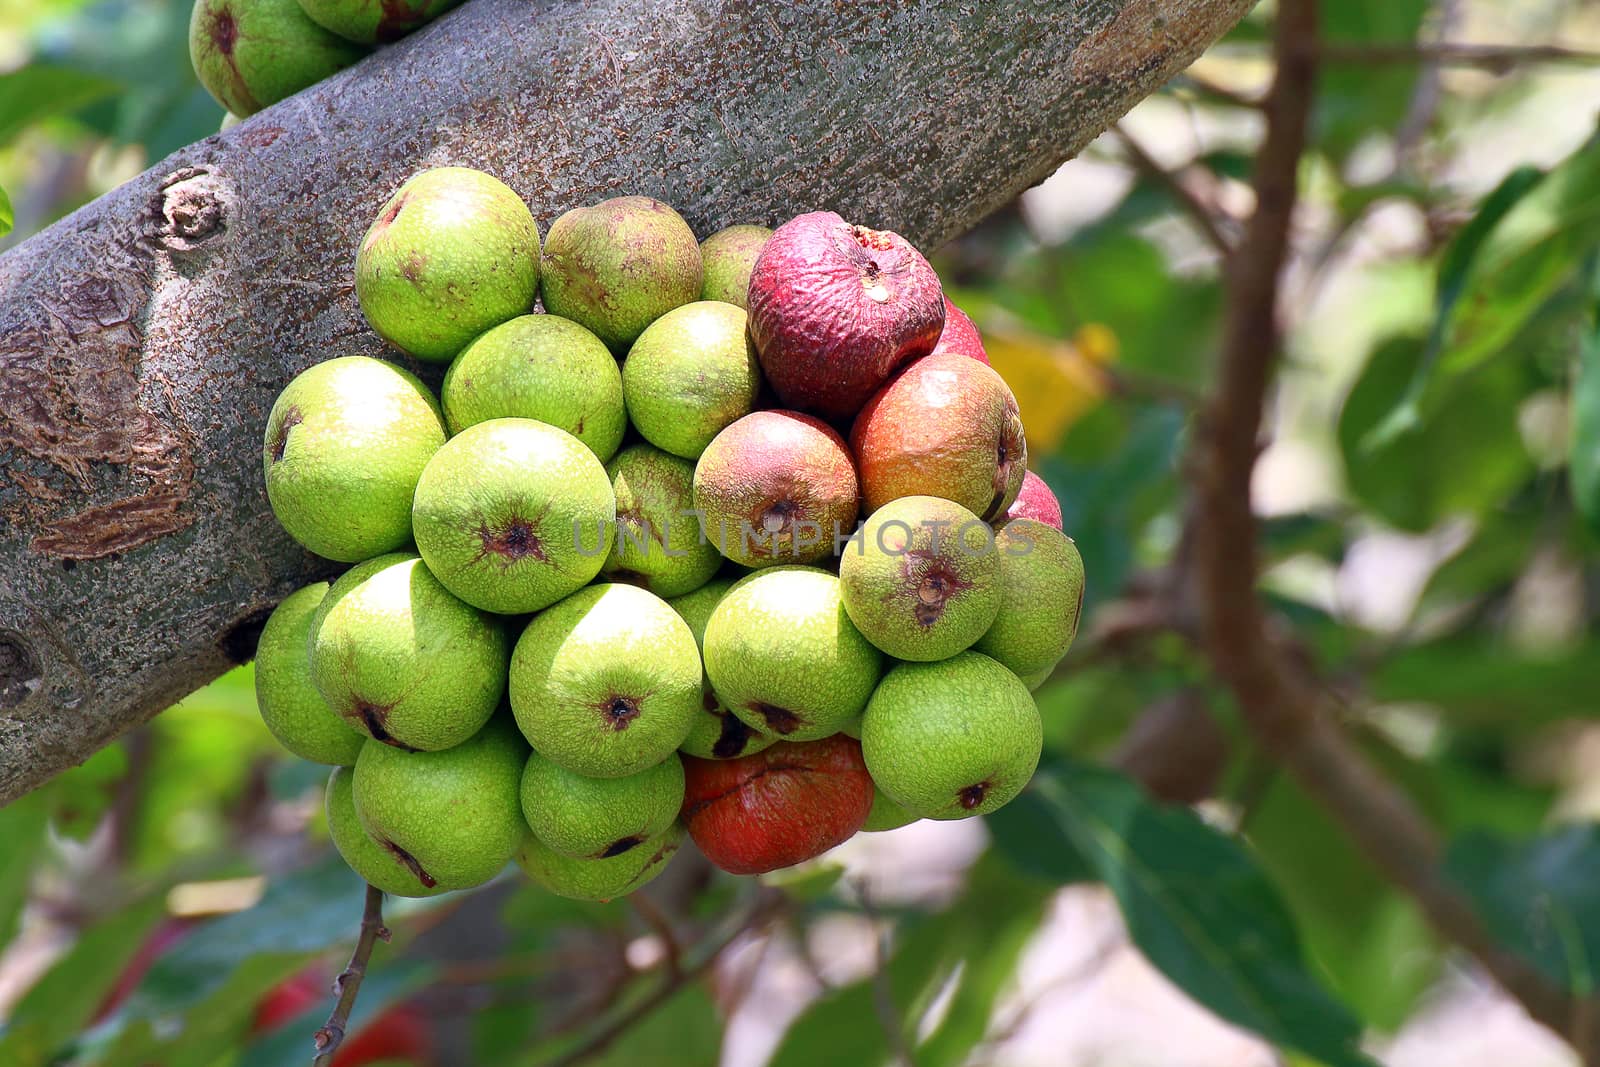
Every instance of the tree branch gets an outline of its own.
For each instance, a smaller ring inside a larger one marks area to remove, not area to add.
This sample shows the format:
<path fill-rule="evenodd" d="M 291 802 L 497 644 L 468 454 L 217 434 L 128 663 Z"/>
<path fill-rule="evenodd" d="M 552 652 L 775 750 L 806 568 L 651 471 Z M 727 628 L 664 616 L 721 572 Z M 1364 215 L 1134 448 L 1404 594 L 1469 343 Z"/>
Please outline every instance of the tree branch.
<path fill-rule="evenodd" d="M 378 940 L 389 941 L 390 933 L 382 919 L 383 892 L 368 884 L 359 936 L 348 965 L 332 983 L 337 999 L 335 1006 L 327 1021 L 313 1036 L 317 1052 L 311 1067 L 330 1067 L 339 1048 L 346 1036 L 346 1029 L 373 951 Z"/>
<path fill-rule="evenodd" d="M 1221 256 L 1226 257 L 1232 249 L 1231 241 L 1223 232 L 1214 209 L 1206 203 L 1176 174 L 1168 170 L 1119 124 L 1112 126 L 1112 133 L 1121 145 L 1134 168 L 1163 187 L 1191 220 L 1201 236 Z"/>
<path fill-rule="evenodd" d="M 1537 1019 L 1564 1035 L 1571 1035 L 1574 1012 L 1570 998 L 1490 938 L 1465 899 L 1440 875 L 1438 838 L 1403 793 L 1376 773 L 1337 727 L 1316 684 L 1286 656 L 1270 631 L 1255 586 L 1259 558 L 1250 490 L 1269 376 L 1283 344 L 1278 314 L 1279 277 L 1287 256 L 1299 161 L 1304 145 L 1316 63 L 1317 6 L 1314 0 L 1285 0 L 1278 10 L 1277 71 L 1267 102 L 1268 129 L 1258 154 L 1254 184 L 1258 205 L 1227 271 L 1228 299 L 1218 379 L 1193 455 L 1197 502 L 1187 533 L 1193 540 L 1193 583 L 1189 593 L 1197 607 L 1206 646 L 1218 672 L 1231 689 L 1246 724 L 1391 881 L 1411 896 L 1437 933 L 1467 949 Z M 1594 1049 L 1582 1049 L 1586 1062 L 1594 1062 Z"/>
<path fill-rule="evenodd" d="M 1325 63 L 1343 65 L 1378 65 L 1423 63 L 1481 67 L 1502 73 L 1524 63 L 1553 62 L 1570 62 L 1589 65 L 1600 65 L 1600 53 L 1578 50 L 1552 45 L 1495 45 L 1437 42 L 1415 42 L 1344 44 L 1328 42 L 1318 47 L 1318 56 Z"/>
<path fill-rule="evenodd" d="M 509 181 L 545 226 L 566 209 L 625 192 L 655 195 L 675 205 L 702 235 L 732 222 L 774 222 L 819 206 L 899 231 L 930 249 L 1010 201 L 1186 65 L 1243 14 L 1251 0 L 1078 0 L 1033 7 L 932 0 L 850 5 L 804 0 L 777 6 L 719 0 L 474 0 L 340 74 L 188 148 L 0 257 L 0 804 L 37 785 L 252 653 L 262 619 L 287 592 L 331 570 L 291 542 L 269 513 L 260 472 L 261 431 L 275 396 L 293 374 L 334 354 L 395 355 L 364 325 L 351 288 L 351 262 L 361 234 L 390 191 L 418 168 L 448 164 L 481 167 Z"/>

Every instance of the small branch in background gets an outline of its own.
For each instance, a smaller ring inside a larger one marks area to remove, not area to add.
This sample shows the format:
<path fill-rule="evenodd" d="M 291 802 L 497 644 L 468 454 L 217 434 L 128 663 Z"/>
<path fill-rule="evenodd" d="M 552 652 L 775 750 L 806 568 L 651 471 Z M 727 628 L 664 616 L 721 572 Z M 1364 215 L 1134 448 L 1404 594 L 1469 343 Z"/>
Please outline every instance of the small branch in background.
<path fill-rule="evenodd" d="M 874 956 L 871 983 L 874 1010 L 897 1067 L 916 1067 L 916 1062 L 906 1036 L 905 1027 L 895 1002 L 888 969 L 889 949 L 889 930 L 882 922 L 881 916 L 872 904 L 868 887 L 865 881 L 856 883 L 855 890 L 864 916 L 873 927 Z"/>
<path fill-rule="evenodd" d="M 333 989 L 338 998 L 334 1009 L 327 1021 L 313 1036 L 317 1053 L 311 1067 L 329 1067 L 346 1035 L 346 1029 L 373 951 L 378 940 L 389 941 L 390 933 L 382 919 L 382 891 L 368 884 L 360 933 L 349 963 L 333 983 Z"/>
<path fill-rule="evenodd" d="M 1111 126 L 1111 132 L 1121 145 L 1134 169 L 1162 186 L 1191 220 L 1200 234 L 1217 253 L 1226 258 L 1232 250 L 1232 244 L 1221 228 L 1215 209 L 1203 201 L 1178 175 L 1167 169 L 1119 124 Z"/>
<path fill-rule="evenodd" d="M 627 899 L 633 910 L 662 942 L 665 970 L 669 977 L 679 977 L 682 968 L 680 944 L 673 930 L 670 919 L 657 904 L 642 893 L 632 893 Z"/>
<path fill-rule="evenodd" d="M 1263 102 L 1261 98 L 1222 86 L 1194 73 L 1191 69 L 1180 76 L 1180 82 L 1192 88 L 1197 94 L 1234 107 L 1251 110 L 1262 110 Z"/>
<path fill-rule="evenodd" d="M 1568 62 L 1600 65 L 1600 53 L 1576 50 L 1554 45 L 1489 45 L 1437 42 L 1411 42 L 1356 44 L 1344 44 L 1328 42 L 1317 48 L 1315 57 L 1326 63 L 1340 65 L 1376 65 L 1422 63 L 1480 67 L 1500 74 L 1526 63 Z"/>

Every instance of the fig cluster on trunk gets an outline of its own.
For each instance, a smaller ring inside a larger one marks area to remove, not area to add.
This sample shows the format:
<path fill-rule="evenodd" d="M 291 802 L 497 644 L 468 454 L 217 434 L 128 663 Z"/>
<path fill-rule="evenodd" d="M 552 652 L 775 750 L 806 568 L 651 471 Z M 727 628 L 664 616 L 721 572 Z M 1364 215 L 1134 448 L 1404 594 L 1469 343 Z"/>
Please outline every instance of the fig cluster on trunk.
<path fill-rule="evenodd" d="M 262 463 L 268 498 L 288 537 L 349 570 L 290 594 L 267 621 L 258 650 L 257 695 L 265 724 L 292 754 L 334 767 L 325 797 L 332 843 L 356 873 L 387 893 L 422 896 L 480 885 L 513 863 L 550 892 L 591 901 L 629 894 L 657 876 L 687 840 L 725 871 L 752 875 L 806 861 L 862 832 L 989 813 L 1025 787 L 1041 755 L 1043 726 L 1031 692 L 1058 666 L 1077 632 L 1085 572 L 1053 492 L 1030 470 L 1018 402 L 987 358 L 977 326 L 946 298 L 931 264 L 902 236 L 816 211 L 776 226 L 731 225 L 702 241 L 668 204 L 635 194 L 573 209 L 527 202 L 499 177 L 449 166 L 409 175 L 382 204 L 355 254 L 354 300 L 394 359 L 342 354 L 309 365 L 284 389 L 263 425 Z M 381 39 L 363 2 L 305 2 L 319 24 Z M 384 4 L 385 11 L 437 13 L 438 3 Z M 542 242 L 536 218 L 555 218 Z"/>

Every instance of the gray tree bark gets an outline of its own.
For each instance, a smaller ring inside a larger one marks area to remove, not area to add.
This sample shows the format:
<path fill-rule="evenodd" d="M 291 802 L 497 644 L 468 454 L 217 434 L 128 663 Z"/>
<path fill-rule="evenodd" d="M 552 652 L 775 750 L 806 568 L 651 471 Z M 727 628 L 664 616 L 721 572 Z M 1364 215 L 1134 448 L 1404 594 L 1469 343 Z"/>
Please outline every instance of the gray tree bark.
<path fill-rule="evenodd" d="M 543 229 L 563 210 L 622 192 L 655 195 L 677 206 L 701 234 L 735 222 L 775 223 L 804 210 L 827 208 L 935 247 L 1042 178 L 1234 24 L 1253 0 L 883 0 L 867 4 L 820 0 L 475 0 L 402 42 L 225 132 L 189 147 L 0 257 L 0 804 L 35 787 L 252 653 L 261 622 L 280 597 L 331 568 L 292 543 L 269 512 L 261 477 L 261 431 L 275 395 L 296 371 L 337 354 L 399 357 L 366 328 L 353 295 L 350 266 L 361 233 L 391 190 L 414 170 L 441 164 L 472 165 L 500 176 L 528 200 Z"/>

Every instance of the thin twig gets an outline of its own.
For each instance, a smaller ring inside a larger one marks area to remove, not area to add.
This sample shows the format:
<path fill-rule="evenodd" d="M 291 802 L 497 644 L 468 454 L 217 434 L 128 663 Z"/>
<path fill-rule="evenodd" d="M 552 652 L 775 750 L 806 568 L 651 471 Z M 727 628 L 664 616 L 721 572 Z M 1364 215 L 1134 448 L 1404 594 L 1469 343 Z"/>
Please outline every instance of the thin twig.
<path fill-rule="evenodd" d="M 382 918 L 382 891 L 368 884 L 359 936 L 348 965 L 333 982 L 337 1002 L 326 1023 L 313 1035 L 317 1052 L 311 1067 L 329 1067 L 346 1035 L 346 1029 L 373 951 L 378 940 L 388 941 L 391 935 Z"/>
<path fill-rule="evenodd" d="M 1406 796 L 1374 771 L 1341 731 L 1326 707 L 1324 694 L 1270 632 L 1255 588 L 1259 553 L 1250 490 L 1269 378 L 1283 346 L 1278 317 L 1279 277 L 1286 260 L 1299 161 L 1304 150 L 1317 53 L 1317 0 L 1285 0 L 1278 8 L 1277 71 L 1268 98 L 1266 135 L 1258 153 L 1254 185 L 1258 205 L 1227 271 L 1228 299 L 1220 367 L 1214 395 L 1195 445 L 1196 507 L 1191 516 L 1195 572 L 1187 593 L 1197 605 L 1208 651 L 1217 671 L 1230 688 L 1248 727 L 1395 885 L 1411 895 L 1437 933 L 1467 949 L 1535 1017 L 1561 1034 L 1571 1035 L 1574 1014 L 1570 997 L 1493 941 L 1461 894 L 1440 874 L 1438 838 Z M 1579 1049 L 1586 1063 L 1600 1063 L 1594 1049 Z"/>
<path fill-rule="evenodd" d="M 916 1067 L 916 1063 L 896 1004 L 888 970 L 889 948 L 889 931 L 872 904 L 867 884 L 864 880 L 856 885 L 857 896 L 864 916 L 873 926 L 874 955 L 871 987 L 874 1010 L 898 1067 Z"/>
<path fill-rule="evenodd" d="M 1114 124 L 1110 130 L 1122 146 L 1134 168 L 1163 187 L 1192 221 L 1202 236 L 1218 254 L 1226 257 L 1231 250 L 1231 243 L 1223 232 L 1212 207 L 1206 203 L 1175 174 L 1167 169 L 1119 124 Z"/>
<path fill-rule="evenodd" d="M 1316 49 L 1317 58 L 1329 64 L 1350 65 L 1404 64 L 1430 62 L 1446 65 L 1473 66 L 1504 72 L 1519 64 L 1533 62 L 1571 62 L 1585 64 L 1600 64 L 1600 53 L 1572 49 L 1554 45 L 1492 45 L 1438 42 L 1416 42 L 1345 44 L 1328 42 Z"/>

